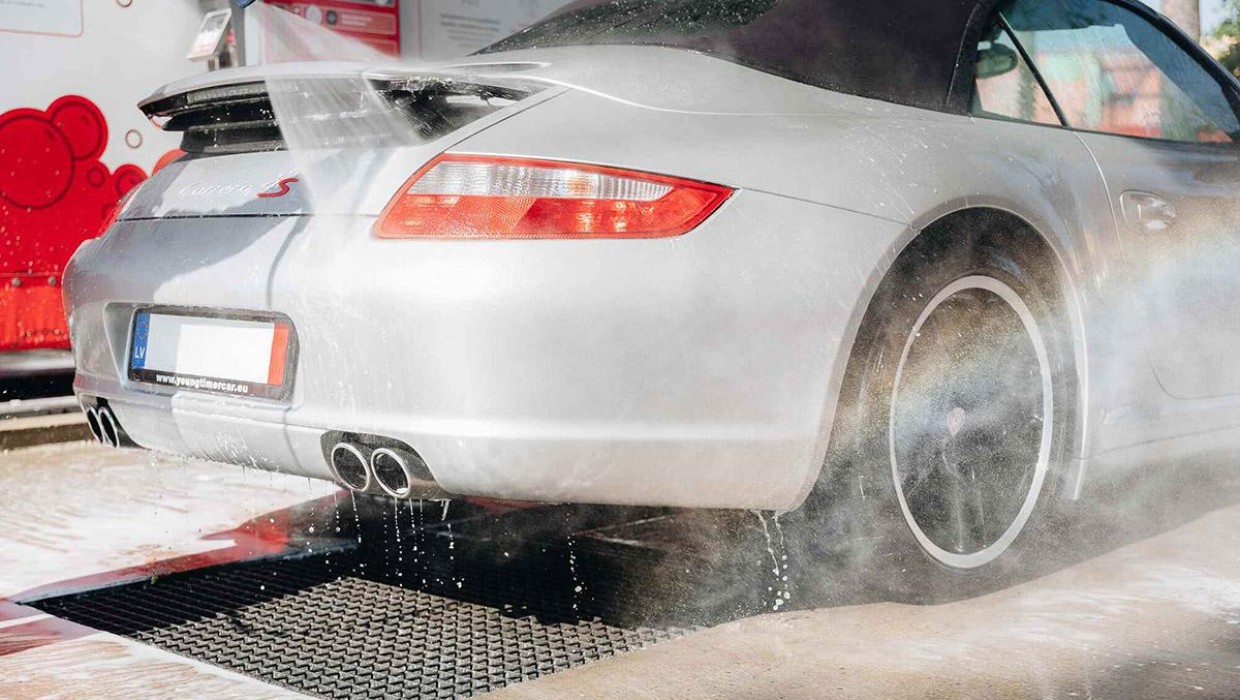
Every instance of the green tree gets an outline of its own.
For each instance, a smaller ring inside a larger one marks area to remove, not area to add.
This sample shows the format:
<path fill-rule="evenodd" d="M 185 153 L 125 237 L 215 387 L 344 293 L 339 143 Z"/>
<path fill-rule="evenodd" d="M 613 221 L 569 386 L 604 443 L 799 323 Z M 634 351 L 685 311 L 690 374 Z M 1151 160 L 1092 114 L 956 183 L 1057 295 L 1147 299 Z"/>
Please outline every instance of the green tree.
<path fill-rule="evenodd" d="M 1240 76 L 1240 0 L 1226 0 L 1225 7 L 1225 19 L 1215 32 L 1215 38 L 1221 41 L 1229 42 L 1228 46 L 1223 49 L 1219 59 L 1221 63 L 1238 76 Z"/>

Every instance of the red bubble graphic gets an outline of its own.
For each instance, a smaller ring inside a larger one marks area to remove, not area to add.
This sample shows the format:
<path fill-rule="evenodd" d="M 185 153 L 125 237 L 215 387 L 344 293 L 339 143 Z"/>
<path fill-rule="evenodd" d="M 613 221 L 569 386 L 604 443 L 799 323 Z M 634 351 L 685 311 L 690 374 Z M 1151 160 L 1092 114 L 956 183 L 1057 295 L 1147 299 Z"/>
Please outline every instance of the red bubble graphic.
<path fill-rule="evenodd" d="M 60 294 L 59 277 L 72 254 L 83 241 L 97 236 L 122 196 L 146 179 L 146 173 L 136 165 L 122 165 L 113 172 L 98 159 L 107 148 L 108 128 L 103 112 L 86 97 L 70 95 L 57 99 L 45 110 L 21 108 L 0 114 L 0 352 L 27 349 L 69 347 Z"/>

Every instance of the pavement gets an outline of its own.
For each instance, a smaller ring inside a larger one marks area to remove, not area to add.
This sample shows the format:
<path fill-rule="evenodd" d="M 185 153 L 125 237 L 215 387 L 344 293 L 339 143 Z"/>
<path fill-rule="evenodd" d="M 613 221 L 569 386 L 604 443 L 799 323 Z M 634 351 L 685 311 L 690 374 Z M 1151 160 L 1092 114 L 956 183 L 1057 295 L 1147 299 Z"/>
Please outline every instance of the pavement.
<path fill-rule="evenodd" d="M 977 698 L 1215 698 L 1222 700 L 1240 696 L 1240 511 L 1234 507 L 1208 515 L 1172 531 L 990 595 L 942 605 L 912 606 L 883 603 L 772 614 L 735 621 L 651 648 L 512 687 L 495 694 L 496 699 L 772 698 Z"/>
<path fill-rule="evenodd" d="M 1024 574 L 995 592 L 931 606 L 889 603 L 877 592 L 841 597 L 846 603 L 795 597 L 781 610 L 720 624 L 651 647 L 502 689 L 495 698 L 716 698 L 764 700 L 778 698 L 1240 698 L 1240 482 L 1227 464 L 1205 473 L 1177 471 L 1168 479 L 1142 479 L 1099 495 L 1074 528 Z M 52 617 L 23 603 L 193 568 L 343 546 L 312 524 L 331 517 L 342 496 L 330 485 L 298 478 L 79 443 L 36 447 L 0 454 L 0 696 L 8 698 L 301 697 L 290 691 Z"/>
<path fill-rule="evenodd" d="M 75 408 L 73 412 L 68 412 L 50 415 L 12 416 L 0 418 L 0 451 L 11 450 L 48 444 L 86 441 L 91 438 L 90 431 L 82 413 Z"/>
<path fill-rule="evenodd" d="M 300 478 L 104 447 L 79 441 L 0 453 L 0 698 L 285 698 L 302 696 L 109 634 L 101 633 L 49 617 L 22 602 L 162 575 L 172 571 L 295 552 L 309 545 L 239 527 L 263 515 L 335 493 L 333 485 Z"/>
<path fill-rule="evenodd" d="M 76 398 L 72 396 L 37 397 L 0 400 L 0 451 L 47 444 L 84 441 L 91 438 L 87 422 Z"/>

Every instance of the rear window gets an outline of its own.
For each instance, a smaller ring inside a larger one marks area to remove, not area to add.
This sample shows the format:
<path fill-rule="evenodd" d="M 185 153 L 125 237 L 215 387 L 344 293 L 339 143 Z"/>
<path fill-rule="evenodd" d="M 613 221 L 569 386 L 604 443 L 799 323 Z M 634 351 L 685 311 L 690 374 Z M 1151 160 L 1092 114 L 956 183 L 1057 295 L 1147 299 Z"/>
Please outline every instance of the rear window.
<path fill-rule="evenodd" d="M 855 0 L 597 0 L 579 3 L 487 48 L 482 53 L 589 44 L 648 45 L 693 50 L 808 84 L 910 105 L 941 109 L 961 44 L 967 3 L 950 0 L 944 10 L 912 23 L 884 3 L 859 2 Z"/>
<path fill-rule="evenodd" d="M 554 46 L 600 43 L 648 44 L 700 48 L 714 53 L 726 48 L 727 35 L 749 25 L 775 7 L 782 0 L 594 0 L 586 3 L 575 3 L 559 13 L 485 49 L 482 53 Z"/>

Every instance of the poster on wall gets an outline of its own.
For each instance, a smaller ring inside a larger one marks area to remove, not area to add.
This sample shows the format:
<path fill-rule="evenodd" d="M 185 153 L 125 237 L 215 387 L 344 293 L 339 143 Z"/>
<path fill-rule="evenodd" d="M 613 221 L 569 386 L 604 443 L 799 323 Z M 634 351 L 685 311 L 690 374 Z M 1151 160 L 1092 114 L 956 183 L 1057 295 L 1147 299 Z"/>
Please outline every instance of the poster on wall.
<path fill-rule="evenodd" d="M 305 19 L 313 24 L 326 27 L 340 34 L 361 42 L 388 56 L 399 56 L 401 52 L 401 43 L 399 13 L 399 0 L 267 0 L 267 4 L 283 8 Z"/>
<path fill-rule="evenodd" d="M 190 49 L 185 57 L 190 60 L 203 60 L 216 57 L 221 49 L 227 34 L 231 17 L 231 10 L 226 8 L 205 14 L 199 26 L 198 32 Z"/>
<path fill-rule="evenodd" d="M 0 0 L 0 31 L 75 37 L 82 35 L 83 21 L 83 0 Z"/>
<path fill-rule="evenodd" d="M 568 0 L 507 0 L 503 2 L 480 2 L 476 0 L 417 0 L 419 20 L 417 30 L 419 56 L 427 58 L 442 58 L 468 55 L 537 21 L 566 4 Z"/>

